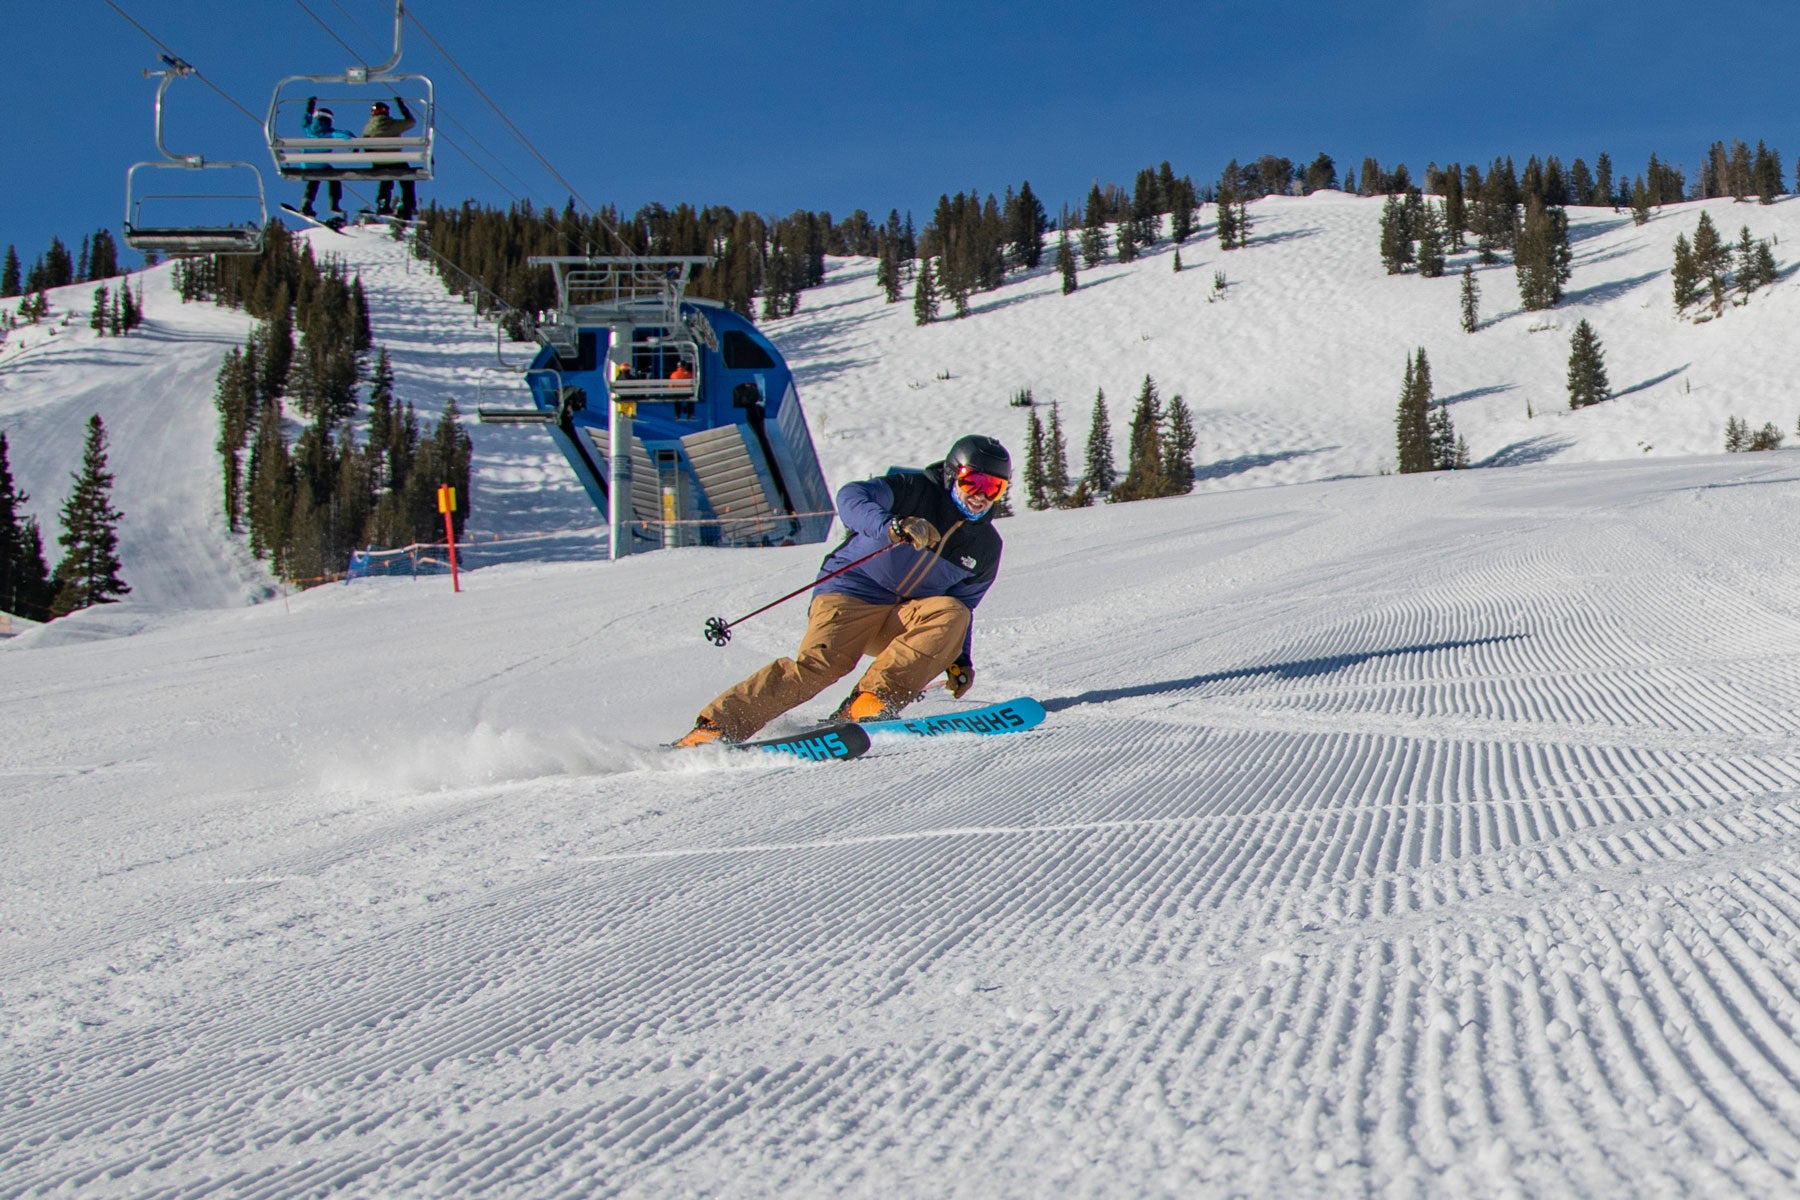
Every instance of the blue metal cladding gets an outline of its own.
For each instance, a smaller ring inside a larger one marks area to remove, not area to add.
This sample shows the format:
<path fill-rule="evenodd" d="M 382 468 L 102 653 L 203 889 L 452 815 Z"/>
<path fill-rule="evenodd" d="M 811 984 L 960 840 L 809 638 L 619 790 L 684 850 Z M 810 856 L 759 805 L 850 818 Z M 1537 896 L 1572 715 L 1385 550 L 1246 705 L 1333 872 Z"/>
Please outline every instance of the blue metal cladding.
<path fill-rule="evenodd" d="M 678 544 L 741 545 L 814 543 L 826 539 L 831 523 L 831 498 L 789 368 L 779 351 L 749 320 L 722 305 L 689 299 L 681 301 L 682 316 L 698 313 L 715 332 L 717 347 L 689 339 L 686 349 L 698 359 L 693 397 L 637 395 L 632 434 L 658 473 L 657 489 L 679 474 L 676 518 L 688 532 Z M 610 412 L 607 376 L 612 329 L 581 327 L 573 357 L 548 346 L 539 350 L 526 377 L 536 407 L 557 417 L 548 427 L 597 509 L 607 513 L 608 464 L 592 432 L 608 430 Z M 752 472 L 740 472 L 736 484 L 760 490 L 768 519 L 749 525 L 708 491 L 707 473 L 697 470 L 684 437 L 736 426 Z M 636 328 L 630 359 L 639 380 L 667 380 L 680 356 L 673 343 L 688 336 L 683 331 Z M 668 544 L 665 530 L 648 528 L 641 519 L 633 530 L 634 550 Z M 634 478 L 638 515 L 657 492 Z M 638 474 L 646 460 L 633 452 Z"/>

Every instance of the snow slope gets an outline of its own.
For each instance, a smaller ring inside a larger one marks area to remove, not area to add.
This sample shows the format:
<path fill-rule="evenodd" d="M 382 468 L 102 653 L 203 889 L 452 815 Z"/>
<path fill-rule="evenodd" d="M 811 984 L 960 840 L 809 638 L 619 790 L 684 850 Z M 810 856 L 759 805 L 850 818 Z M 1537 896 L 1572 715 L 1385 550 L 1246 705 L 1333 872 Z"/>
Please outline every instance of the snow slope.
<path fill-rule="evenodd" d="M 0 814 L 7 826 L 0 945 L 0 1194 L 362 1195 L 1779 1195 L 1800 1187 L 1800 747 L 1800 570 L 1785 549 L 1800 486 L 1794 453 L 1671 457 L 1716 445 L 1723 412 L 1784 425 L 1769 327 L 1793 283 L 1693 330 L 1664 319 L 1661 281 L 1587 300 L 1621 383 L 1691 363 L 1692 393 L 1674 377 L 1582 414 L 1553 408 L 1565 338 L 1508 315 L 1470 339 L 1455 329 L 1455 283 L 1373 277 L 1361 287 L 1394 314 L 1379 346 L 1369 301 L 1312 315 L 1346 382 L 1334 398 L 1302 389 L 1299 350 L 1260 365 L 1231 337 L 1179 351 L 1184 329 L 1068 360 L 1065 402 L 1083 415 L 1096 385 L 1122 404 L 1141 368 L 1193 399 L 1245 370 L 1242 406 L 1200 402 L 1218 470 L 1195 496 L 1009 520 L 1006 571 L 977 618 L 977 701 L 1036 694 L 1052 716 L 1016 738 L 884 742 L 858 763 L 815 766 L 656 750 L 710 694 L 792 646 L 804 619 L 796 601 L 746 624 L 723 651 L 701 639 L 705 617 L 741 614 L 808 578 L 817 547 L 504 564 L 445 581 L 378 581 L 138 621 L 136 636 L 91 642 L 79 631 L 138 612 L 136 600 L 0 644 Z M 1167 259 L 1056 296 L 1052 279 L 977 320 L 921 330 L 875 299 L 855 262 L 776 332 L 796 355 L 831 479 L 928 454 L 956 430 L 1023 423 L 1004 397 L 1054 361 L 1004 333 L 1028 309 L 1052 332 L 1076 300 L 1108 337 L 1138 338 Z M 1456 403 L 1476 454 L 1538 460 L 1455 475 L 1322 479 L 1379 464 L 1414 313 L 1445 304 L 1439 390 L 1500 388 Z M 414 398 L 475 387 L 477 331 L 395 259 L 378 339 L 405 343 Z M 587 518 L 530 493 L 536 461 L 477 432 L 489 470 L 514 472 L 510 532 Z M 1271 264 L 1331 235 L 1274 239 L 1280 212 L 1322 229 L 1355 204 L 1330 198 L 1257 208 Z M 1237 292 L 1182 319 L 1249 310 L 1291 332 L 1310 318 L 1257 304 L 1256 247 L 1223 260 Z M 1679 218 L 1595 235 L 1618 253 L 1589 271 L 1641 271 Z M 1653 452 L 1605 462 L 1633 413 Z M 9 434 L 32 412 L 12 390 L 0 415 Z"/>

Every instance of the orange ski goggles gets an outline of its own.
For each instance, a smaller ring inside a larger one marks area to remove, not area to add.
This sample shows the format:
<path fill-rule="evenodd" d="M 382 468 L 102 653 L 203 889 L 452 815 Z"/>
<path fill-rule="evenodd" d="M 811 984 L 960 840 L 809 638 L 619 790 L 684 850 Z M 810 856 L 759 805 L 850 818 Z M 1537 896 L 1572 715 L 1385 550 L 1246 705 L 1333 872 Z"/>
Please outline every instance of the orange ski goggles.
<path fill-rule="evenodd" d="M 997 501 L 1006 493 L 1010 481 L 1000 476 L 974 470 L 966 466 L 957 467 L 956 484 L 971 495 L 979 495 L 990 501 Z"/>

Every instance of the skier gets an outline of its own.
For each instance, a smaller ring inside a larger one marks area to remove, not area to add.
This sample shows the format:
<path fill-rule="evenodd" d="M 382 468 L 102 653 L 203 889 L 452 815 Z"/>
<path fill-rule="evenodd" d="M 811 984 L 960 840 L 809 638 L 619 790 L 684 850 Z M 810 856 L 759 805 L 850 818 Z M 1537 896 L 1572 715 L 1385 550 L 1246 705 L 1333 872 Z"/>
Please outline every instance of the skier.
<path fill-rule="evenodd" d="M 837 494 L 837 511 L 848 532 L 846 539 L 821 565 L 821 576 L 890 546 L 891 550 L 816 587 L 806 630 L 796 656 L 776 660 L 720 695 L 702 709 L 694 727 L 676 746 L 743 741 L 775 717 L 810 699 L 850 672 L 865 654 L 874 658 L 832 719 L 888 720 L 916 698 L 934 675 L 943 671 L 950 694 L 960 699 L 973 685 L 972 613 L 996 578 L 1003 544 L 989 517 L 1010 484 L 1011 464 L 1007 450 L 992 437 L 971 434 L 956 441 L 944 459 L 919 471 L 901 470 L 845 485 Z"/>
<path fill-rule="evenodd" d="M 398 109 L 399 117 L 391 116 L 388 103 L 376 100 L 371 106 L 371 115 L 362 133 L 363 138 L 378 138 L 399 137 L 414 126 L 416 122 L 401 96 L 395 95 L 394 102 Z M 410 179 L 400 180 L 401 203 L 397 213 L 392 208 L 393 179 L 382 179 L 377 189 L 376 212 L 381 215 L 391 214 L 403 221 L 411 221 L 416 211 L 415 183 Z"/>
<path fill-rule="evenodd" d="M 333 111 L 329 107 L 317 106 L 317 97 L 309 97 L 304 117 L 303 130 L 307 138 L 351 140 L 352 134 L 335 128 Z M 327 182 L 330 207 L 330 220 L 341 224 L 345 217 L 341 207 L 343 186 L 339 179 L 333 178 L 328 180 L 310 179 L 306 182 L 300 212 L 307 217 L 315 217 L 314 202 L 321 182 Z"/>

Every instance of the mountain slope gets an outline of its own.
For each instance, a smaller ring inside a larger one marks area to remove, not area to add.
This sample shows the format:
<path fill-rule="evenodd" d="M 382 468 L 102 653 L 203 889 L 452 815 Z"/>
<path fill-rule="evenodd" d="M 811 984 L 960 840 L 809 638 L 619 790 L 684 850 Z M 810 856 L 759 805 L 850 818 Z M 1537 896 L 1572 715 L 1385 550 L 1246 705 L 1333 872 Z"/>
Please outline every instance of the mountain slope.
<path fill-rule="evenodd" d="M 1556 344 L 1514 315 L 1443 352 L 1440 372 L 1513 388 L 1457 402 L 1478 455 L 1536 459 L 1519 467 L 1251 486 L 1378 461 L 1396 387 L 1348 382 L 1333 399 L 1301 389 L 1299 352 L 1257 357 L 1248 331 L 1177 354 L 1174 336 L 1092 353 L 1091 380 L 1149 363 L 1170 391 L 1231 366 L 1267 410 L 1204 404 L 1216 469 L 1198 495 L 1070 512 L 1023 513 L 1005 524 L 1006 568 L 976 618 L 977 702 L 1028 692 L 1051 711 L 1040 730 L 1011 737 L 880 743 L 851 764 L 812 766 L 657 745 L 721 687 L 791 650 L 805 619 L 799 600 L 748 622 L 719 650 L 701 635 L 707 617 L 736 616 L 815 571 L 819 548 L 676 552 L 317 588 L 282 603 L 195 610 L 84 642 L 82 629 L 145 611 L 140 600 L 0 644 L 0 1193 L 378 1195 L 1783 1195 L 1800 1165 L 1800 572 L 1787 549 L 1794 453 L 1673 457 L 1708 406 L 1782 424 L 1763 336 L 1793 286 L 1683 329 L 1650 281 L 1582 302 L 1621 361 L 1669 343 L 1670 360 L 1742 381 L 1730 396 L 1673 377 L 1589 412 L 1506 416 L 1521 397 L 1555 394 Z M 874 298 L 864 263 L 836 263 L 827 287 L 777 330 L 809 376 L 805 396 L 832 481 L 1022 418 L 1004 399 L 1032 359 L 1006 333 L 1068 333 L 1067 316 L 1126 343 L 1160 312 L 1175 273 L 1094 271 L 1083 297 L 1024 298 L 1051 285 L 1027 279 L 976 320 L 920 330 Z M 352 245 L 392 302 L 378 336 L 404 348 L 403 389 L 420 403 L 484 384 L 478 331 L 386 243 Z M 123 398 L 93 384 L 132 341 L 11 351 L 0 374 L 79 354 L 85 391 L 40 380 L 3 392 L 9 430 L 52 441 L 85 404 L 117 399 L 120 486 L 160 429 Z M 1361 307 L 1263 312 L 1286 344 L 1373 361 L 1412 345 L 1400 321 L 1436 309 L 1432 284 L 1370 275 Z M 1263 305 L 1255 289 L 1303 277 L 1298 248 L 1373 249 L 1347 200 L 1261 207 L 1267 275 L 1254 247 L 1226 263 L 1243 288 L 1220 305 Z M 530 489 L 543 449 L 477 432 L 487 469 L 512 471 L 504 532 L 591 519 Z M 1608 227 L 1582 243 L 1591 275 L 1649 273 L 1652 233 Z M 1599 459 L 1639 421 L 1656 441 L 1614 462 Z M 200 349 L 185 369 L 202 407 L 211 393 Z M 1323 232 L 1277 240 L 1283 210 Z M 205 529 L 200 496 L 167 520 Z"/>

